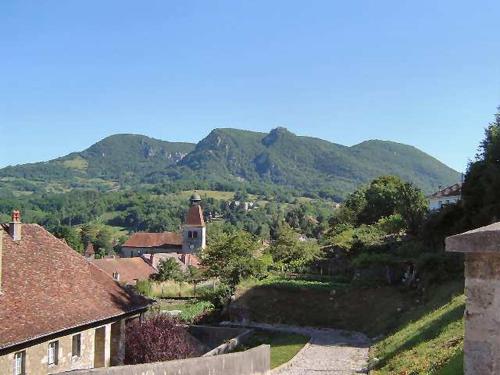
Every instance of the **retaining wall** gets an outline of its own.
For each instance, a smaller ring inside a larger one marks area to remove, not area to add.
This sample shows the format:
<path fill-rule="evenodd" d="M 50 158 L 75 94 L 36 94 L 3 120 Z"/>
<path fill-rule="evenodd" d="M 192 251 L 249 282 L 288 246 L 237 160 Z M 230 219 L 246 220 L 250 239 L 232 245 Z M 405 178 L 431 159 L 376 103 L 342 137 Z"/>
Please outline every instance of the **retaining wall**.
<path fill-rule="evenodd" d="M 270 345 L 262 345 L 243 352 L 233 353 L 214 356 L 202 357 L 171 361 L 137 365 L 122 366 L 70 372 L 73 375 L 93 374 L 104 375 L 200 375 L 260 375 L 269 374 L 270 370 Z"/>

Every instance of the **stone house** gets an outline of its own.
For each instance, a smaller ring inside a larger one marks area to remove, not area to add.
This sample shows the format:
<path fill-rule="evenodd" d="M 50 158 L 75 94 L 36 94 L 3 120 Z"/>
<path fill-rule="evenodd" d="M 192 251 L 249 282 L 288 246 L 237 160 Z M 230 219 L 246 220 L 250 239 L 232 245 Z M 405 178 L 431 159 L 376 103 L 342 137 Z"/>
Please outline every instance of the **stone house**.
<path fill-rule="evenodd" d="M 17 375 L 30 374 L 51 374 L 80 369 L 86 369 L 121 364 L 124 356 L 125 325 L 127 320 L 136 318 L 147 310 L 148 301 L 123 288 L 108 275 L 39 225 L 21 223 L 19 212 L 13 212 L 11 223 L 0 225 L 0 373 Z"/>

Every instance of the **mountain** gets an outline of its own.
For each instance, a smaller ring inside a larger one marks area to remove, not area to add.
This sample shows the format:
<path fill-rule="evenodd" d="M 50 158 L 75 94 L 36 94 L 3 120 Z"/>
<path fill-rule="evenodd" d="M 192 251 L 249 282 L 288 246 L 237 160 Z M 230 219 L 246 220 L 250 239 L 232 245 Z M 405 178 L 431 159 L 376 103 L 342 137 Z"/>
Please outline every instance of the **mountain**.
<path fill-rule="evenodd" d="M 146 175 L 163 170 L 174 165 L 193 150 L 195 145 L 190 143 L 174 142 L 167 142 L 141 135 L 125 134 L 118 134 L 106 138 L 96 143 L 84 151 L 72 153 L 66 156 L 46 162 L 34 163 L 6 167 L 0 170 L 0 188 L 25 191 L 64 191 L 75 188 L 86 188 L 113 189 L 134 182 L 141 182 Z"/>
<path fill-rule="evenodd" d="M 268 134 L 231 129 L 217 129 L 212 132 L 196 146 L 195 150 L 182 159 L 178 165 L 193 170 L 198 177 L 209 178 L 216 176 L 223 177 L 228 180 L 234 179 L 256 183 L 276 184 L 304 191 L 326 191 L 341 196 L 380 175 L 393 174 L 415 183 L 428 193 L 441 185 L 456 183 L 460 177 L 459 173 L 414 147 L 393 142 L 373 140 L 350 147 L 328 142 L 320 139 L 295 135 L 284 128 L 276 128 Z"/>
<path fill-rule="evenodd" d="M 393 174 L 415 183 L 428 193 L 441 185 L 452 184 L 460 179 L 459 173 L 414 147 L 389 141 L 371 140 L 349 147 L 310 137 L 298 136 L 283 128 L 275 128 L 269 134 L 235 129 L 216 129 L 197 144 L 166 142 L 139 135 L 121 134 L 108 137 L 85 150 L 46 162 L 7 167 L 0 170 L 0 186 L 3 190 L 54 191 L 80 188 L 117 189 L 144 184 L 155 184 L 165 182 L 179 182 L 202 181 L 210 186 L 250 185 L 255 189 L 277 186 L 303 193 L 315 193 L 342 198 L 359 186 L 380 175 Z"/>

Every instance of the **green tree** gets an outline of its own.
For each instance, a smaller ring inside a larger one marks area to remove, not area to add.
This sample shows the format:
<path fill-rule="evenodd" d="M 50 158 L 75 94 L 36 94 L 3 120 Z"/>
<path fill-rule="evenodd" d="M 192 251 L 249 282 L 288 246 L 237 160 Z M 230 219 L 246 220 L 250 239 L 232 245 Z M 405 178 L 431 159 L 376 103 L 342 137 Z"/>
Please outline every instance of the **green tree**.
<path fill-rule="evenodd" d="M 366 201 L 365 205 L 358 215 L 358 222 L 364 224 L 371 224 L 376 222 L 382 217 L 390 216 L 395 213 L 398 202 L 398 193 L 404 184 L 401 179 L 395 176 L 382 176 L 372 181 L 366 190 L 364 194 Z"/>
<path fill-rule="evenodd" d="M 397 205 L 396 209 L 405 222 L 409 234 L 418 234 L 428 211 L 427 199 L 421 190 L 411 183 L 404 183 L 399 189 L 397 193 Z"/>
<path fill-rule="evenodd" d="M 184 275 L 180 266 L 179 262 L 172 258 L 168 258 L 161 261 L 158 268 L 158 272 L 155 278 L 159 281 L 166 281 L 171 280 L 175 281 L 180 282 L 184 281 Z"/>
<path fill-rule="evenodd" d="M 256 257 L 259 249 L 259 244 L 251 234 L 243 230 L 239 230 L 232 233 L 221 233 L 215 238 L 210 238 L 210 243 L 207 247 L 201 254 L 202 263 L 207 269 L 207 276 L 219 278 L 219 279 L 233 288 L 244 278 L 258 275 L 262 270 L 262 266 L 260 262 Z"/>
<path fill-rule="evenodd" d="M 298 234 L 287 224 L 285 224 L 280 227 L 277 239 L 269 248 L 269 252 L 272 256 L 274 262 L 283 270 L 297 272 L 301 272 L 314 261 L 319 259 L 321 251 L 316 241 L 307 240 L 305 241 L 301 241 Z"/>
<path fill-rule="evenodd" d="M 500 106 L 494 120 L 485 130 L 485 136 L 480 145 L 479 151 L 476 157 L 476 161 L 470 164 L 467 171 L 462 191 L 466 219 L 464 224 L 468 227 L 476 227 L 489 224 L 492 222 L 500 219 L 500 196 L 498 193 L 500 190 Z"/>
<path fill-rule="evenodd" d="M 69 246 L 75 250 L 81 253 L 83 252 L 83 243 L 80 235 L 77 230 L 73 227 L 67 226 L 60 226 L 54 230 L 54 235 L 60 239 L 64 239 Z"/>

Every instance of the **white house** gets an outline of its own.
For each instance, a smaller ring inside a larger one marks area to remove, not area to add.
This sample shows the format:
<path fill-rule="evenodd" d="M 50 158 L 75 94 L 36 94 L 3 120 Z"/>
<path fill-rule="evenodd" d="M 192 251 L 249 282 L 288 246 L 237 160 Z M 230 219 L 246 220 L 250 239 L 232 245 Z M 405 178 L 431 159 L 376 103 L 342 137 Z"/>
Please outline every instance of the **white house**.
<path fill-rule="evenodd" d="M 445 206 L 452 204 L 455 204 L 461 200 L 461 196 L 462 184 L 458 183 L 440 190 L 436 192 L 428 197 L 429 201 L 429 208 L 431 211 L 438 210 Z"/>

